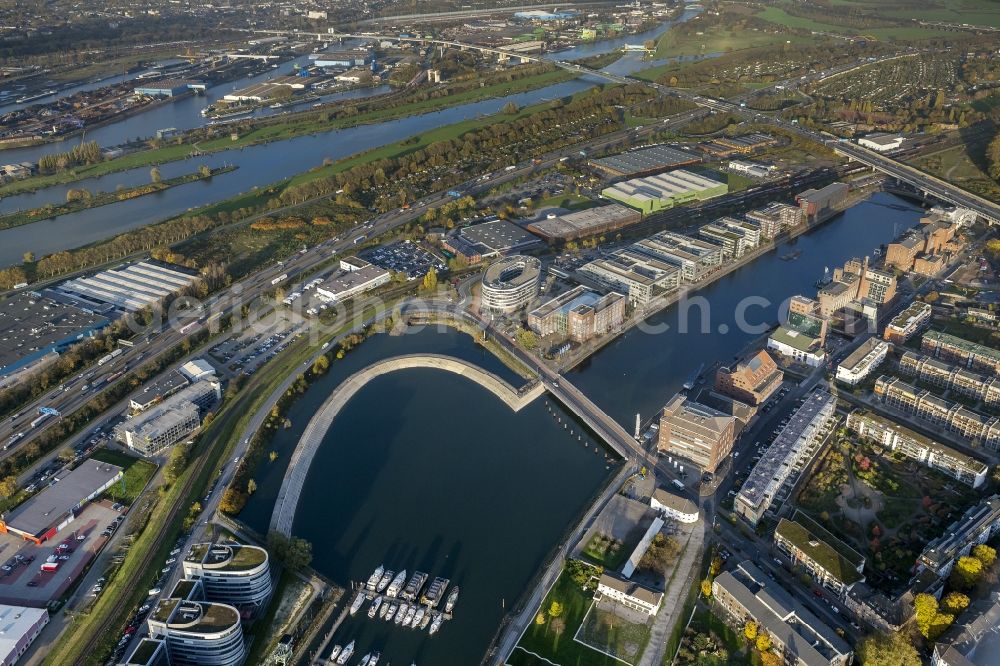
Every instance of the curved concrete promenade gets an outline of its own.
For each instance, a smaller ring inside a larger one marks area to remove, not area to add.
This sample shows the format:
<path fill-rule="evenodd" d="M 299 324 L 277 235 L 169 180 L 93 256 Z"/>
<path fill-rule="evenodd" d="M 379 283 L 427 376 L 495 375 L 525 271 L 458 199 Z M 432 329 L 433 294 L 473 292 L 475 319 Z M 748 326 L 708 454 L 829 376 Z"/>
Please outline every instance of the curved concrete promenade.
<path fill-rule="evenodd" d="M 519 391 L 499 377 L 465 361 L 444 355 L 415 354 L 394 357 L 373 364 L 349 377 L 336 388 L 312 418 L 303 432 L 290 461 L 277 497 L 269 528 L 290 536 L 295 513 L 303 485 L 313 458 L 334 419 L 346 403 L 364 386 L 374 378 L 396 371 L 413 368 L 429 368 L 451 372 L 470 379 L 488 390 L 501 400 L 513 411 L 517 412 L 545 391 L 543 384 L 536 383 L 527 391 Z"/>

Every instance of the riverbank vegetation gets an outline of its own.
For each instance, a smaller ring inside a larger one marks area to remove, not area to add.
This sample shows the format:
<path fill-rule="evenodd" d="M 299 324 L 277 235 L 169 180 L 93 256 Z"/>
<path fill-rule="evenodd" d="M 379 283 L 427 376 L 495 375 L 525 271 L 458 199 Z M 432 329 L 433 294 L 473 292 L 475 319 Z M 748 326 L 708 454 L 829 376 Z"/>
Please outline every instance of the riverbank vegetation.
<path fill-rule="evenodd" d="M 159 180 L 146 184 L 127 188 L 123 187 L 112 192 L 102 192 L 92 193 L 83 188 L 68 189 L 66 202 L 61 204 L 48 204 L 40 207 L 0 215 L 0 229 L 10 228 L 45 220 L 53 219 L 59 216 L 161 192 L 180 185 L 201 180 L 207 180 L 214 176 L 236 170 L 236 166 L 229 166 L 212 169 L 203 165 L 198 171 L 163 180 Z"/>

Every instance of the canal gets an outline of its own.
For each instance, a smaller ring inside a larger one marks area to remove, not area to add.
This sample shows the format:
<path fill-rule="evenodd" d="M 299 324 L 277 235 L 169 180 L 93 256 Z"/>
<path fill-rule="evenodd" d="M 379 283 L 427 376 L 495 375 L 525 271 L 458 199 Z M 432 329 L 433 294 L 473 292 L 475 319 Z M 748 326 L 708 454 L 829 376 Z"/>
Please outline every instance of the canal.
<path fill-rule="evenodd" d="M 567 415 L 552 416 L 548 399 L 540 397 L 515 415 L 489 392 L 470 381 L 444 371 L 411 369 L 379 377 L 360 390 L 338 415 L 312 463 L 292 531 L 313 543 L 313 567 L 342 586 L 366 578 L 378 565 L 446 577 L 463 590 L 451 620 L 434 636 L 367 617 L 366 609 L 346 621 L 333 639 L 337 644 L 357 640 L 356 659 L 370 650 L 382 650 L 382 664 L 478 664 L 507 609 L 516 602 L 559 539 L 615 468 L 593 441 L 563 427 Z M 255 477 L 258 489 L 240 517 L 258 531 L 266 532 L 276 494 L 293 447 L 312 414 L 342 379 L 381 358 L 409 353 L 441 353 L 471 361 L 517 385 L 523 382 L 464 334 L 432 329 L 403 336 L 376 335 L 331 365 L 330 373 L 315 384 L 290 409 L 291 428 L 277 432 L 272 448 L 280 455 L 275 463 L 264 462 Z"/>
<path fill-rule="evenodd" d="M 40 256 L 100 241 L 116 234 L 163 220 L 199 206 L 209 204 L 294 175 L 320 165 L 325 159 L 337 160 L 362 151 L 385 145 L 437 128 L 486 115 L 496 114 L 509 101 L 522 107 L 571 95 L 607 81 L 591 76 L 583 77 L 534 90 L 457 106 L 430 113 L 218 153 L 165 164 L 160 168 L 163 179 L 195 171 L 202 164 L 213 168 L 234 163 L 240 169 L 203 181 L 189 183 L 165 191 L 14 228 L 0 230 L 0 267 L 18 263 L 26 251 Z M 149 181 L 149 168 L 144 167 L 72 184 L 0 199 L 0 213 L 65 201 L 66 189 L 83 186 L 92 191 L 114 191 L 118 185 L 133 186 Z M 143 122 L 142 129 L 129 124 L 129 137 L 150 135 L 156 128 L 183 125 L 178 118 L 167 119 L 141 114 L 122 122 Z M 590 44 L 552 55 L 561 59 L 572 59 L 608 52 L 630 38 Z M 637 54 L 627 54 L 610 68 L 619 75 L 654 65 Z M 687 10 L 676 21 L 669 21 L 646 34 L 648 38 L 663 33 L 670 25 L 688 20 L 701 10 Z M 3 151 L 0 155 L 9 161 L 15 161 L 16 151 Z M 183 104 L 199 98 L 190 98 L 177 103 Z"/>

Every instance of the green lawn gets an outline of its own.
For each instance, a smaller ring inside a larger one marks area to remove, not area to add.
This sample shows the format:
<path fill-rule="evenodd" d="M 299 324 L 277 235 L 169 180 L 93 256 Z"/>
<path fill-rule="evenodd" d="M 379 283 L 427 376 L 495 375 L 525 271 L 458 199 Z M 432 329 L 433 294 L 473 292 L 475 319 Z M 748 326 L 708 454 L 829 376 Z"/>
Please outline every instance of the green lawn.
<path fill-rule="evenodd" d="M 678 33 L 669 29 L 658 41 L 654 58 L 660 59 L 684 55 L 696 55 L 727 52 L 782 43 L 786 41 L 798 42 L 805 41 L 798 36 L 771 33 L 752 30 L 731 30 L 712 26 L 705 30 L 703 35 Z"/>
<path fill-rule="evenodd" d="M 625 548 L 623 543 L 602 534 L 596 534 L 583 549 L 583 554 L 592 561 L 608 570 L 616 570 L 630 554 Z"/>
<path fill-rule="evenodd" d="M 541 605 L 543 610 L 549 609 L 554 601 L 562 605 L 562 614 L 557 618 L 547 618 L 544 624 L 531 624 L 506 662 L 511 666 L 539 666 L 553 661 L 561 666 L 615 666 L 623 663 L 573 640 L 592 602 L 592 593 L 583 591 L 565 569 Z M 609 640 L 616 641 L 622 634 L 612 629 Z M 533 657 L 531 653 L 539 655 L 549 662 Z"/>
<path fill-rule="evenodd" d="M 130 505 L 135 501 L 157 470 L 157 466 L 150 461 L 113 450 L 103 448 L 96 451 L 91 457 L 96 460 L 109 463 L 123 468 L 123 483 L 119 482 L 107 490 L 105 495 L 115 501 Z"/>

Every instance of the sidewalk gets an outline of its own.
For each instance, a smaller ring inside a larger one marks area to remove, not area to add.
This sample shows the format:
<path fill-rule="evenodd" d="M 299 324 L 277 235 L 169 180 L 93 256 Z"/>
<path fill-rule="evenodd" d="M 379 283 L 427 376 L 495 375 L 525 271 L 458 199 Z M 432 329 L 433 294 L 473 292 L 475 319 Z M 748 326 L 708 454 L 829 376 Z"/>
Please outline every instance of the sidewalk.
<path fill-rule="evenodd" d="M 700 529 L 693 529 L 677 567 L 665 593 L 651 629 L 649 641 L 638 666 L 657 666 L 662 663 L 667 640 L 675 625 L 680 619 L 686 597 L 691 585 L 698 585 L 697 580 L 707 526 L 702 519 Z"/>

